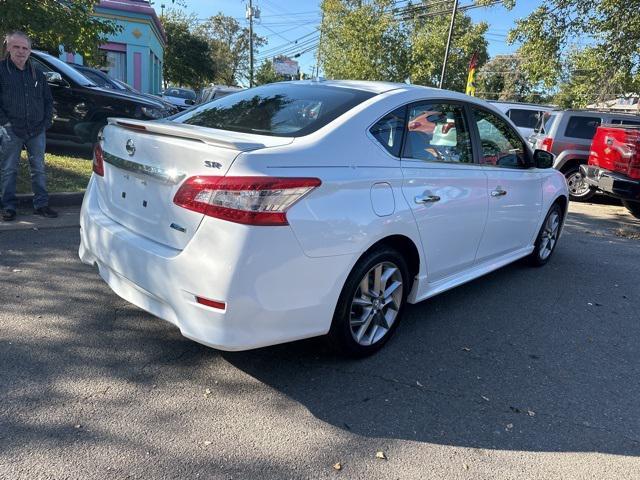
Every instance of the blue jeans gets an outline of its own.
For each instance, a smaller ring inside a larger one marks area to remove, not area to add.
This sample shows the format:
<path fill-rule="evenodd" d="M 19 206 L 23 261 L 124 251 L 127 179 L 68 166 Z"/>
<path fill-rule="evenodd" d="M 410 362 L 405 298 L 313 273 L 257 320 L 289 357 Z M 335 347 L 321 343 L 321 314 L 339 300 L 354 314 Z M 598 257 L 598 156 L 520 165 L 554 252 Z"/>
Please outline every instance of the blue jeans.
<path fill-rule="evenodd" d="M 26 140 L 17 137 L 9 127 L 8 132 L 10 138 L 7 142 L 6 137 L 0 140 L 0 190 L 3 209 L 17 210 L 16 187 L 18 168 L 22 146 L 26 146 L 30 168 L 31 184 L 34 195 L 33 200 L 33 206 L 37 209 L 48 205 L 48 194 L 46 188 L 46 181 L 44 156 L 46 141 L 45 132 Z"/>

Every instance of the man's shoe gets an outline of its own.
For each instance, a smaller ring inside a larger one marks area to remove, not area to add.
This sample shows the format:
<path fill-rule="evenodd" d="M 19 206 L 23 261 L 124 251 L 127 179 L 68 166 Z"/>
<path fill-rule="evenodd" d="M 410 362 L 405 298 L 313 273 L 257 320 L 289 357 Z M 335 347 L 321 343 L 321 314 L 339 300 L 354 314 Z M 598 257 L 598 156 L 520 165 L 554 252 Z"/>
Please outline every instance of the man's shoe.
<path fill-rule="evenodd" d="M 2 217 L 3 221 L 13 221 L 16 217 L 16 211 L 11 209 L 5 209 L 2 213 Z"/>
<path fill-rule="evenodd" d="M 45 206 L 33 210 L 35 215 L 40 215 L 47 218 L 54 218 L 58 217 L 58 213 L 50 208 L 49 206 Z"/>

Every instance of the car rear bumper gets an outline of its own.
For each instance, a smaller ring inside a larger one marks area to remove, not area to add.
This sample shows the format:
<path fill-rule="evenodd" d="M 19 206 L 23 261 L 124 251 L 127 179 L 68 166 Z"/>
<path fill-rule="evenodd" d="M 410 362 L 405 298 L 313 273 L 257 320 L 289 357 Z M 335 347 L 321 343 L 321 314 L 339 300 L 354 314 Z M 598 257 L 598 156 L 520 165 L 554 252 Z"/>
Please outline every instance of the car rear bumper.
<path fill-rule="evenodd" d="M 185 337 L 221 350 L 246 350 L 326 334 L 329 329 L 338 297 L 352 263 L 350 256 L 325 257 L 316 259 L 305 256 L 291 229 L 287 227 L 250 227 L 206 217 L 184 250 L 176 250 L 134 233 L 105 215 L 100 209 L 95 181 L 92 177 L 83 203 L 80 221 L 81 228 L 80 259 L 87 264 L 96 265 L 100 275 L 115 293 L 144 310 L 177 326 Z M 197 297 L 226 303 L 223 310 L 197 303 Z"/>
<path fill-rule="evenodd" d="M 582 165 L 581 170 L 584 176 L 585 180 L 588 184 L 609 195 L 624 200 L 630 200 L 635 201 L 640 200 L 640 180 L 630 178 L 620 173 L 614 172 L 591 165 Z"/>

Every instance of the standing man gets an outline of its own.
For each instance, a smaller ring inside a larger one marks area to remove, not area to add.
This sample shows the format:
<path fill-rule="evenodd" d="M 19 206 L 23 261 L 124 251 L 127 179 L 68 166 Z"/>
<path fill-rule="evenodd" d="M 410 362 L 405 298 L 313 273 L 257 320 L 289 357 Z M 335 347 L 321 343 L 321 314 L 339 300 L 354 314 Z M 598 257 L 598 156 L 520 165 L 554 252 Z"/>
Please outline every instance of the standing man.
<path fill-rule="evenodd" d="M 33 201 L 34 213 L 50 218 L 57 217 L 57 213 L 48 206 L 48 194 L 46 188 L 46 181 L 44 155 L 46 140 L 44 131 L 51 126 L 53 114 L 53 101 L 49 86 L 42 72 L 36 69 L 29 59 L 31 51 L 31 40 L 25 33 L 16 31 L 7 35 L 5 41 L 8 54 L 7 58 L 0 62 L 0 190 L 3 209 L 1 218 L 5 221 L 15 220 L 17 207 L 16 190 L 17 173 L 22 147 L 26 147 L 30 166 L 31 182 L 34 195 Z"/>

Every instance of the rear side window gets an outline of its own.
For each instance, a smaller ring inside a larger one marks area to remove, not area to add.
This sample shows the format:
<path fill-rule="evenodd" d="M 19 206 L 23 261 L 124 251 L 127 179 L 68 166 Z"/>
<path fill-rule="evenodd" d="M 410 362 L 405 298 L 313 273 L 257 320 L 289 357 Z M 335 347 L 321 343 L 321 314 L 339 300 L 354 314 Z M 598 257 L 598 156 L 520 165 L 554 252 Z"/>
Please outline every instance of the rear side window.
<path fill-rule="evenodd" d="M 611 123 L 613 124 L 630 125 L 640 125 L 640 121 L 633 121 L 625 119 L 619 120 L 621 119 L 613 119 Z"/>
<path fill-rule="evenodd" d="M 597 128 L 601 123 L 601 119 L 597 117 L 584 117 L 574 116 L 570 118 L 565 131 L 565 136 L 584 139 L 592 139 L 595 134 Z"/>
<path fill-rule="evenodd" d="M 383 147 L 393 156 L 399 157 L 402 143 L 402 135 L 404 130 L 405 120 L 405 107 L 402 107 L 386 115 L 375 124 L 369 131 Z"/>
<path fill-rule="evenodd" d="M 536 111 L 532 110 L 518 109 L 511 109 L 508 113 L 509 118 L 513 121 L 516 126 L 523 128 L 528 128 L 532 129 L 535 128 L 538 122 L 541 112 Z"/>
<path fill-rule="evenodd" d="M 177 117 L 176 122 L 218 129 L 274 136 L 295 137 L 310 134 L 374 95 L 373 93 L 353 89 L 321 85 L 301 85 L 276 83 L 245 90 L 213 101 Z"/>

